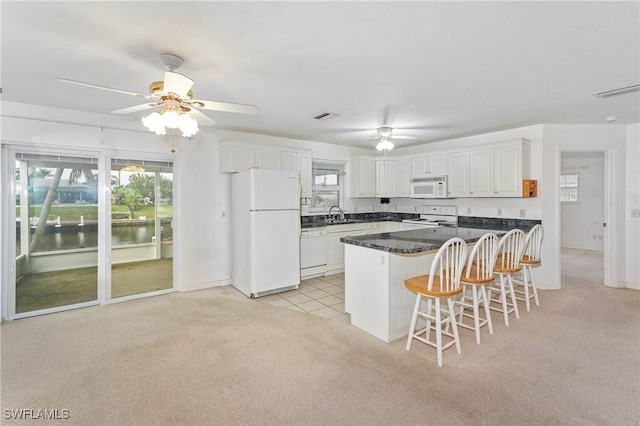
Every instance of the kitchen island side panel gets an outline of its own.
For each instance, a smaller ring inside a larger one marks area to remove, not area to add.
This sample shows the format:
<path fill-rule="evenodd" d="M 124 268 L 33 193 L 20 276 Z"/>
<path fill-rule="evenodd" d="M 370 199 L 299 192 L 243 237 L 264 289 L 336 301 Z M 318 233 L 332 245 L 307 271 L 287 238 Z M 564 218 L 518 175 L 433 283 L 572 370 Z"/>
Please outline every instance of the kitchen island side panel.
<path fill-rule="evenodd" d="M 355 245 L 345 244 L 345 311 L 351 315 L 351 324 L 373 335 L 386 342 L 391 342 L 408 335 L 408 331 L 415 302 L 416 294 L 407 290 L 404 284 L 404 280 L 413 276 L 427 274 L 435 253 L 426 253 L 421 255 L 403 256 Z"/>
<path fill-rule="evenodd" d="M 436 252 L 428 252 L 418 255 L 405 256 L 407 255 L 390 254 L 389 283 L 389 304 L 390 308 L 389 341 L 393 341 L 407 336 L 408 334 L 416 298 L 416 293 L 409 291 L 404 285 L 404 281 L 409 278 L 416 276 L 428 274 Z"/>
<path fill-rule="evenodd" d="M 389 253 L 357 246 L 345 244 L 345 311 L 350 314 L 351 324 L 384 341 L 389 342 L 389 335 L 388 328 L 389 320 L 388 273 Z"/>

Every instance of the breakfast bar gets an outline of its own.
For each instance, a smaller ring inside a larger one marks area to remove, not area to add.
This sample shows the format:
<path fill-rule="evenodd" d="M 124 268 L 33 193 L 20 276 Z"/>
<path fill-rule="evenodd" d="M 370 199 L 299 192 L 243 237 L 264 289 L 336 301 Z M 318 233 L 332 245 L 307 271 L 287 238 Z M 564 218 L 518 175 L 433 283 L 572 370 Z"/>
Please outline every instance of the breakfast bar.
<path fill-rule="evenodd" d="M 412 312 L 415 302 L 415 294 L 405 288 L 404 280 L 411 277 L 428 273 L 432 261 L 438 249 L 450 238 L 459 237 L 471 245 L 489 231 L 501 236 L 507 231 L 491 231 L 484 229 L 457 227 L 437 227 L 387 233 L 343 237 L 339 240 L 345 244 L 345 311 L 351 315 L 351 324 L 386 342 L 391 342 L 408 334 Z"/>

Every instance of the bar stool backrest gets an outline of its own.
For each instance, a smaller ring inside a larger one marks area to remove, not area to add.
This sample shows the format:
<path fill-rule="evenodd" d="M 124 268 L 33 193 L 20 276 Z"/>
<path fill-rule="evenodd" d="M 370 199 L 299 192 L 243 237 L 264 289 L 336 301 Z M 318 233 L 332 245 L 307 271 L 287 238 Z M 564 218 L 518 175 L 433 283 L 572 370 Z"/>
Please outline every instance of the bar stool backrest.
<path fill-rule="evenodd" d="M 525 235 L 523 231 L 519 229 L 513 229 L 503 236 L 500 240 L 498 246 L 496 262 L 494 269 L 498 269 L 502 271 L 512 271 L 519 270 L 520 266 L 519 265 L 525 244 Z"/>
<path fill-rule="evenodd" d="M 541 260 L 541 255 L 542 243 L 544 235 L 544 231 L 541 224 L 537 224 L 529 231 L 526 237 L 524 253 L 523 256 L 526 256 L 527 260 L 531 262 L 536 262 Z"/>
<path fill-rule="evenodd" d="M 436 254 L 432 263 L 429 276 L 428 289 L 429 291 L 433 290 L 434 279 L 439 279 L 440 285 L 440 290 L 447 293 L 455 291 L 460 288 L 460 280 L 462 275 L 462 271 L 466 261 L 467 249 L 467 244 L 462 238 L 454 237 L 443 244 Z"/>
<path fill-rule="evenodd" d="M 465 270 L 465 278 L 480 281 L 490 280 L 493 276 L 493 269 L 495 264 L 499 240 L 497 236 L 493 233 L 485 233 L 474 245 L 469 256 Z"/>

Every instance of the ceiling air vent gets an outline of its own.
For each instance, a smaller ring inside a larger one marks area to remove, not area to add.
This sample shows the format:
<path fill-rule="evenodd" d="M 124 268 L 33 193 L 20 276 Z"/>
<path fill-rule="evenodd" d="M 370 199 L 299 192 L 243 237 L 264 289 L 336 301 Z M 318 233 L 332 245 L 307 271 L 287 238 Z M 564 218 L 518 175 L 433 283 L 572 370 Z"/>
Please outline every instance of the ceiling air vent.
<path fill-rule="evenodd" d="M 340 114 L 328 112 L 322 112 L 313 117 L 314 119 L 319 120 L 328 120 L 340 116 Z"/>
<path fill-rule="evenodd" d="M 640 84 L 635 84 L 637 85 L 633 85 L 619 88 L 600 92 L 595 93 L 594 95 L 600 98 L 605 98 L 632 92 L 640 90 Z"/>

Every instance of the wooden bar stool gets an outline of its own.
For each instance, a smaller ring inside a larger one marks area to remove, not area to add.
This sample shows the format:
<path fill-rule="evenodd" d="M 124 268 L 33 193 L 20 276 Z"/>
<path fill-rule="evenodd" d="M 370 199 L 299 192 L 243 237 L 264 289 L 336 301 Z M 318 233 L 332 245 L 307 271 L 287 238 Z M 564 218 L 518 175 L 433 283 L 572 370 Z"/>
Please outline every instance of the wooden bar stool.
<path fill-rule="evenodd" d="M 491 335 L 493 331 L 489 306 L 490 304 L 485 287 L 495 281 L 495 276 L 493 271 L 496 259 L 499 238 L 493 233 L 487 233 L 476 242 L 472 249 L 462 274 L 461 281 L 463 292 L 461 299 L 453 304 L 460 309 L 458 316 L 458 326 L 475 331 L 477 345 L 480 344 L 480 329 L 486 325 Z M 464 323 L 464 318 L 473 319 L 473 325 Z M 480 315 L 479 308 L 481 303 L 484 311 L 484 319 Z M 469 308 L 473 313 L 465 312 Z"/>
<path fill-rule="evenodd" d="M 467 254 L 467 246 L 465 241 L 460 238 L 451 238 L 437 252 L 432 263 L 429 275 L 423 275 L 410 278 L 403 282 L 409 290 L 417 293 L 416 301 L 410 327 L 406 350 L 410 350 L 413 338 L 434 347 L 437 351 L 438 366 L 442 367 L 442 351 L 455 344 L 457 352 L 461 353 L 459 337 L 456 322 L 453 299 L 462 293 L 460 281 Z M 426 326 L 416 331 L 418 316 L 426 320 Z M 420 311 L 421 303 L 424 297 L 427 302 L 426 310 Z M 435 329 L 436 341 L 430 340 L 430 332 Z M 452 340 L 443 345 L 443 335 L 450 337 Z M 443 298 L 447 306 L 445 311 L 440 305 Z M 452 334 L 443 329 L 451 324 Z M 443 319 L 443 314 L 447 315 Z M 432 321 L 436 323 L 432 326 Z"/>
<path fill-rule="evenodd" d="M 496 260 L 494 267 L 494 273 L 500 277 L 499 283 L 495 282 L 487 287 L 490 305 L 490 309 L 503 313 L 505 325 L 509 325 L 508 315 L 513 312 L 518 320 L 519 316 L 517 303 L 514 292 L 512 275 L 521 271 L 520 261 L 524 247 L 525 235 L 523 231 L 519 229 L 513 229 L 503 236 L 500 240 L 498 246 Z M 497 291 L 499 299 L 492 299 L 492 291 Z M 497 302 L 499 306 L 493 306 L 491 302 Z M 511 300 L 510 304 L 507 300 L 508 295 Z"/>
<path fill-rule="evenodd" d="M 534 299 L 536 305 L 539 306 L 539 301 L 532 268 L 541 264 L 541 255 L 542 243 L 544 235 L 543 225 L 537 224 L 526 234 L 525 247 L 520 262 L 522 269 L 522 280 L 514 278 L 516 298 L 518 300 L 524 301 L 527 311 L 530 311 L 530 299 Z M 518 289 L 522 286 L 522 290 Z"/>

